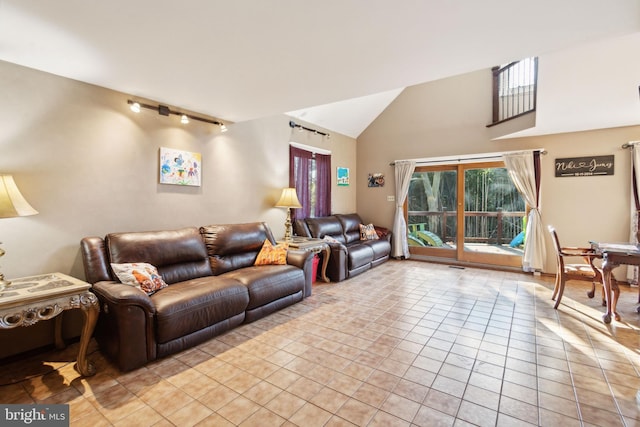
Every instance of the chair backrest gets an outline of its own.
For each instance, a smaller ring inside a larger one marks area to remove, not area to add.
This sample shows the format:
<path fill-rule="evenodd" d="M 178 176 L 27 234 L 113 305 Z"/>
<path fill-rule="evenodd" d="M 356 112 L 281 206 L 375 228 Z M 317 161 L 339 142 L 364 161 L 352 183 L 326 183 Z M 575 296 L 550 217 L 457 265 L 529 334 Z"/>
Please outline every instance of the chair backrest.
<path fill-rule="evenodd" d="M 564 267 L 564 260 L 562 254 L 562 250 L 557 233 L 555 229 L 552 225 L 548 225 L 548 230 L 552 237 L 554 248 L 556 252 L 556 257 L 559 271 L 563 271 Z"/>
<path fill-rule="evenodd" d="M 561 247 L 557 233 L 555 229 L 552 225 L 548 225 L 548 230 L 552 237 L 553 244 L 557 254 L 560 255 L 561 251 Z"/>
<path fill-rule="evenodd" d="M 593 264 L 593 257 L 584 255 L 590 251 L 585 248 L 569 248 L 561 246 L 559 240 L 557 233 L 554 227 L 549 224 L 548 228 L 553 240 L 558 266 L 558 271 L 563 274 L 569 279 L 588 280 L 596 279 L 598 282 L 599 273 L 597 269 Z M 585 267 L 590 267 L 589 274 L 593 273 L 593 276 L 585 275 L 585 271 L 581 270 L 577 272 L 575 269 L 576 264 Z M 569 260 L 576 257 L 581 257 L 584 259 L 584 263 L 573 263 Z M 565 263 L 565 256 L 569 261 Z"/>

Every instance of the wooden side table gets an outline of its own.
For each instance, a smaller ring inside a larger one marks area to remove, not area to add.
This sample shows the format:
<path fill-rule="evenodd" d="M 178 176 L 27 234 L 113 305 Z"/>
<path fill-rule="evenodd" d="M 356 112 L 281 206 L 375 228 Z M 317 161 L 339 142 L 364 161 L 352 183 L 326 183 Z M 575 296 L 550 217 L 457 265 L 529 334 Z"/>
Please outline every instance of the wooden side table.
<path fill-rule="evenodd" d="M 61 323 L 62 317 L 57 316 L 65 310 L 80 308 L 84 315 L 84 323 L 80 339 L 80 346 L 77 361 L 76 368 L 83 376 L 91 376 L 95 374 L 95 367 L 87 359 L 87 350 L 99 313 L 99 304 L 96 296 L 89 291 L 90 284 L 70 276 L 60 273 L 53 273 L 14 279 L 4 290 L 0 291 L 0 329 L 10 329 L 22 326 L 30 326 L 40 321 L 55 318 L 55 343 L 57 348 L 64 348 L 65 344 L 62 338 Z"/>
<path fill-rule="evenodd" d="M 316 253 L 323 252 L 323 261 L 321 269 L 321 277 L 323 281 L 327 283 L 331 281 L 329 279 L 326 275 L 326 270 L 331 252 L 330 247 L 327 242 L 322 239 L 316 238 L 295 236 L 289 241 L 280 241 L 277 243 L 287 243 L 291 248 L 304 250 Z"/>

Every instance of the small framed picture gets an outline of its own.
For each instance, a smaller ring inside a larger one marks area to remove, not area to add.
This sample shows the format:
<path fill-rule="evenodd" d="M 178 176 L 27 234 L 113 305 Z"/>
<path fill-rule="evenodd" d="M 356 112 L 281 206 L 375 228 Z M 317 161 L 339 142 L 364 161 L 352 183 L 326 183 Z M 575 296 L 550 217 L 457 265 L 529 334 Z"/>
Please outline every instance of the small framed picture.
<path fill-rule="evenodd" d="M 370 173 L 368 176 L 368 187 L 383 187 L 384 185 L 384 174 L 380 173 Z"/>
<path fill-rule="evenodd" d="M 162 147 L 160 149 L 160 184 L 169 184 L 191 186 L 201 186 L 201 153 L 197 153 Z"/>
<path fill-rule="evenodd" d="M 337 167 L 337 185 L 340 186 L 349 186 L 349 168 L 341 167 Z"/>

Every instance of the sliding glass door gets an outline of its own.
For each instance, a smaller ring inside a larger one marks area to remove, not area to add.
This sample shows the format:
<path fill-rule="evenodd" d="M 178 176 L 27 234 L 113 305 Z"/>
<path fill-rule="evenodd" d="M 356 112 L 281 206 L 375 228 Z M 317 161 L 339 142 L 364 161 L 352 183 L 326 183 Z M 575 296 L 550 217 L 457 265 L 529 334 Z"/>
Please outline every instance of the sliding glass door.
<path fill-rule="evenodd" d="M 411 253 L 430 257 L 459 260 L 463 262 L 516 267 L 521 265 L 522 247 L 524 241 L 523 220 L 526 216 L 525 203 L 511 182 L 502 162 L 417 167 L 412 178 L 406 204 L 406 219 L 408 227 L 408 237 Z"/>
<path fill-rule="evenodd" d="M 406 203 L 406 220 L 408 231 L 408 240 L 410 248 L 410 253 L 447 258 L 456 258 L 456 248 L 458 244 L 457 234 L 458 230 L 458 170 L 452 166 L 427 167 L 417 167 L 411 179 Z"/>

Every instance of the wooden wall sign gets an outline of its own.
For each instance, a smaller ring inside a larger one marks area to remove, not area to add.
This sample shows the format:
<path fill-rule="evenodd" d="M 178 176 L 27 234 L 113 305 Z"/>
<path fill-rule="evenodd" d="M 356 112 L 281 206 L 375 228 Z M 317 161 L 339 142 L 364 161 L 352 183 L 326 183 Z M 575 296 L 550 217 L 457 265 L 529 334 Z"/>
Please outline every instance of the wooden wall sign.
<path fill-rule="evenodd" d="M 566 177 L 589 176 L 612 175 L 614 174 L 614 155 L 608 155 L 606 156 L 594 156 L 570 158 L 561 158 L 555 160 L 555 177 Z"/>

